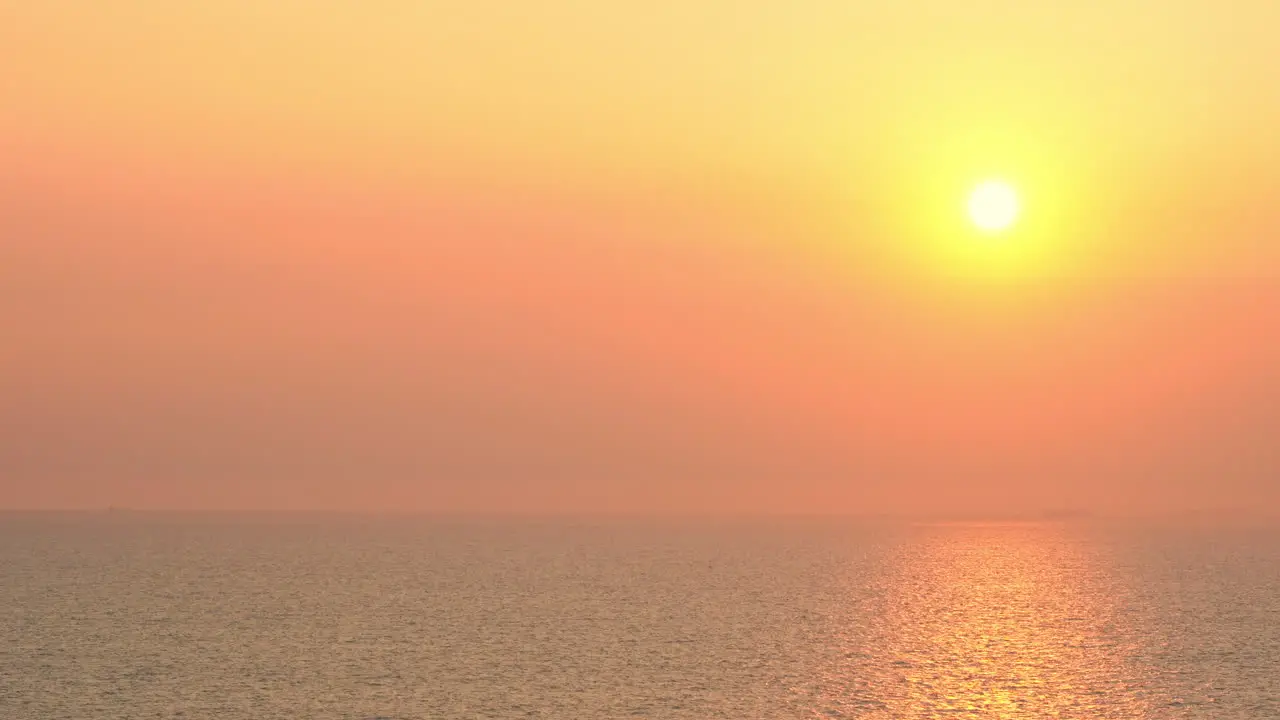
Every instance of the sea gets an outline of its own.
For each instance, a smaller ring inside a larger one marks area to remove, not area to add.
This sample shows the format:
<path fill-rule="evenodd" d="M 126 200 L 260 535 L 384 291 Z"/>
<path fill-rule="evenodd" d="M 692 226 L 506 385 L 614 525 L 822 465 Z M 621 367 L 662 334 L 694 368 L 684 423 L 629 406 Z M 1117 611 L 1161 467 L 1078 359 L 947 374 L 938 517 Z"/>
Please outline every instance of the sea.
<path fill-rule="evenodd" d="M 1077 718 L 1269 720 L 1280 718 L 1280 531 L 1264 524 L 1178 521 L 917 522 L 838 518 L 479 518 L 388 516 L 116 513 L 0 514 L 0 720 L 183 718 L 187 720 L 541 718 L 715 718 L 1016 719 Z"/>

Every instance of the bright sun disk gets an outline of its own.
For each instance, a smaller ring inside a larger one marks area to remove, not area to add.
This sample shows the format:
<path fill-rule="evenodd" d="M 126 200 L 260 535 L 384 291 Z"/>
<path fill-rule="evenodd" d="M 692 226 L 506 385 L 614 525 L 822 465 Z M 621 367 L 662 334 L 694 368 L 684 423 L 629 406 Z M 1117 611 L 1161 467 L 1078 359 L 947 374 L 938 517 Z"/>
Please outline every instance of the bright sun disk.
<path fill-rule="evenodd" d="M 973 223 L 981 230 L 988 232 L 998 232 L 1009 228 L 1017 219 L 1019 208 L 1017 193 L 1008 183 L 997 180 L 989 180 L 978 185 L 970 195 L 968 203 L 968 212 Z"/>

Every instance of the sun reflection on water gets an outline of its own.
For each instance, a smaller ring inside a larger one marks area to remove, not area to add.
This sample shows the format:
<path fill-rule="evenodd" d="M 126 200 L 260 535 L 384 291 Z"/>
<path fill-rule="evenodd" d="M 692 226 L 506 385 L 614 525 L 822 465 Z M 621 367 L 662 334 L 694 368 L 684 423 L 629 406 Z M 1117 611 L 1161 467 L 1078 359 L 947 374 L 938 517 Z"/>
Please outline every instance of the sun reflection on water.
<path fill-rule="evenodd" d="M 915 528 L 912 542 L 902 544 L 887 558 L 878 587 L 850 616 L 852 630 L 844 640 L 843 661 L 830 679 L 831 696 L 825 698 L 823 715 L 881 718 L 1143 718 L 1149 715 L 1131 659 L 1134 648 L 1123 615 L 1123 605 L 1098 547 L 1073 540 L 1068 526 L 1014 523 Z"/>

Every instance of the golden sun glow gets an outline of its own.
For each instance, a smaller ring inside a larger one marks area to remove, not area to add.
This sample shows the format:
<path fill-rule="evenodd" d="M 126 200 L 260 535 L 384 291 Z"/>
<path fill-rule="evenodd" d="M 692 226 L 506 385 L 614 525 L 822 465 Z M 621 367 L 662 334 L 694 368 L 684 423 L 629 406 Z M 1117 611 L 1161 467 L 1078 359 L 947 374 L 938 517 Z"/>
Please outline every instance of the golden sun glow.
<path fill-rule="evenodd" d="M 1017 193 L 1008 183 L 997 180 L 989 180 L 978 185 L 969 196 L 968 209 L 970 219 L 980 230 L 993 233 L 1003 231 L 1009 228 L 1016 222 L 1019 212 L 1019 203 Z"/>

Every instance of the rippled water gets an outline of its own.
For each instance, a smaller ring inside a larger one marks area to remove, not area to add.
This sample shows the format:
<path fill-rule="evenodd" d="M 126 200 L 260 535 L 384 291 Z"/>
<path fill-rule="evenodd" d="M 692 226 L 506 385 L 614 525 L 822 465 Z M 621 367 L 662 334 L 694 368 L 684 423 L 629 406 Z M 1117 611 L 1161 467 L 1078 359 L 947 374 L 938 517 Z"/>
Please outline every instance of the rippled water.
<path fill-rule="evenodd" d="M 14 718 L 351 718 L 1280 718 L 1280 535 L 1275 530 L 1006 524 L 888 527 L 841 522 L 433 521 L 424 519 L 0 515 L 0 719 Z"/>

